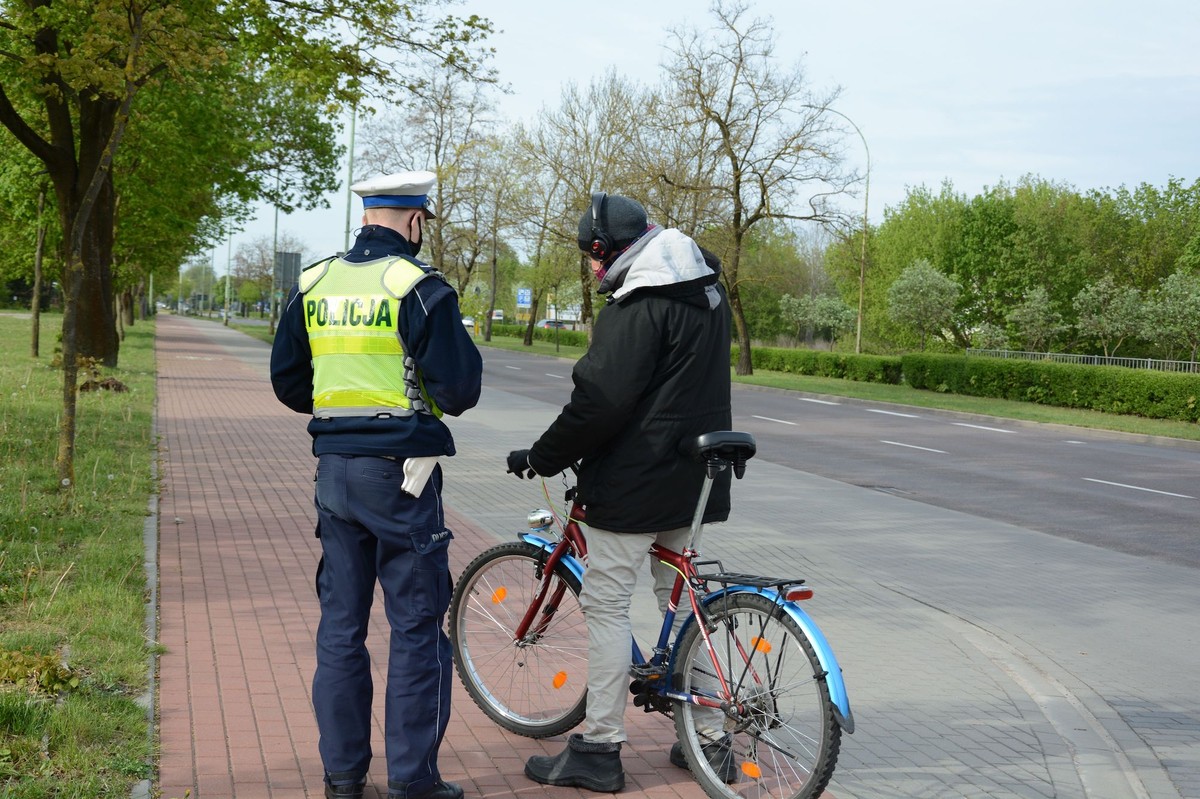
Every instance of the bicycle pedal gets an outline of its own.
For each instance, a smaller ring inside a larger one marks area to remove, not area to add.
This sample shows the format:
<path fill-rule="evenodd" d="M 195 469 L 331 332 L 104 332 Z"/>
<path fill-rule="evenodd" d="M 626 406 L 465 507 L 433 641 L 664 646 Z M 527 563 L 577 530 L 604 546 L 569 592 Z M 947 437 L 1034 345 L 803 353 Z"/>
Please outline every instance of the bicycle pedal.
<path fill-rule="evenodd" d="M 637 680 L 644 680 L 649 681 L 663 679 L 668 675 L 665 666 L 640 665 L 635 665 L 630 667 L 630 676 Z"/>

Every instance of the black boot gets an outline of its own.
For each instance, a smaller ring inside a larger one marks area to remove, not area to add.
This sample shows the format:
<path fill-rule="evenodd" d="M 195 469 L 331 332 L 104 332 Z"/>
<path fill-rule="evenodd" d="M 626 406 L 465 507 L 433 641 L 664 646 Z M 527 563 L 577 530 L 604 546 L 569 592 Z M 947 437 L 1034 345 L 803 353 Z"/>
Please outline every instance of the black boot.
<path fill-rule="evenodd" d="M 711 742 L 703 744 L 701 748 L 714 772 L 717 777 L 727 784 L 733 784 L 738 782 L 740 775 L 732 749 L 730 738 L 726 736 Z M 669 757 L 671 763 L 682 768 L 689 768 L 681 743 L 677 742 L 671 748 Z"/>
<path fill-rule="evenodd" d="M 389 799 L 463 799 L 464 791 L 458 784 L 438 779 L 425 793 L 414 795 L 406 790 L 401 790 L 401 785 L 389 781 Z"/>
<path fill-rule="evenodd" d="M 564 751 L 555 756 L 535 756 L 529 759 L 525 768 L 525 775 L 538 783 L 557 786 L 579 787 L 598 792 L 616 792 L 623 789 L 625 782 L 624 773 L 620 758 L 620 742 L 588 742 L 579 734 L 572 734 Z"/>
<path fill-rule="evenodd" d="M 327 781 L 325 784 L 325 795 L 326 799 L 362 799 L 364 790 L 365 784 L 361 782 L 352 784 L 332 785 Z"/>

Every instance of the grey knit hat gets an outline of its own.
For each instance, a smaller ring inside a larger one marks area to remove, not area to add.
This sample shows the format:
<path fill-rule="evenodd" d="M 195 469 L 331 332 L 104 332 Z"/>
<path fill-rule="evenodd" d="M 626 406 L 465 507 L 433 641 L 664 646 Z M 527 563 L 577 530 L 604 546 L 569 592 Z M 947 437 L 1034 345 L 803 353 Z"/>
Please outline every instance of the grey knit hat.
<path fill-rule="evenodd" d="M 593 202 L 580 218 L 578 230 L 578 246 L 584 253 L 591 253 L 593 239 L 607 237 L 610 248 L 608 254 L 622 250 L 642 235 L 648 227 L 648 219 L 645 209 L 639 202 L 623 196 L 598 194 L 593 196 Z"/>

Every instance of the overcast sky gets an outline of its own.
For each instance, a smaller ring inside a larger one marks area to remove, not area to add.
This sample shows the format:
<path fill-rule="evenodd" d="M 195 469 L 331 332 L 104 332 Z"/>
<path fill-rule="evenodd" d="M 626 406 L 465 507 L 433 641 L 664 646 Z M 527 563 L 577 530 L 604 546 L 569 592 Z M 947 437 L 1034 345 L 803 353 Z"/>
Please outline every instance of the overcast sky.
<path fill-rule="evenodd" d="M 870 154 L 869 217 L 878 225 L 885 209 L 902 201 L 908 188 L 923 185 L 936 190 L 945 180 L 970 197 L 1003 180 L 1013 183 L 1029 173 L 1084 190 L 1148 184 L 1162 186 L 1173 176 L 1189 184 L 1200 178 L 1200 0 L 920 0 L 749 0 L 750 15 L 773 20 L 777 34 L 776 55 L 783 66 L 801 64 L 815 92 L 842 87 L 835 108 L 858 125 Z M 530 120 L 543 105 L 557 106 L 563 85 L 573 81 L 582 87 L 611 68 L 645 85 L 658 83 L 670 29 L 684 24 L 706 29 L 713 21 L 706 0 L 609 0 L 592 4 L 543 0 L 467 0 L 457 10 L 492 18 L 498 33 L 492 38 L 500 77 L 513 91 L 500 100 L 500 111 L 510 119 Z M 345 232 L 345 189 L 330 195 L 331 209 L 279 216 L 279 230 L 301 239 L 314 257 L 342 249 Z M 274 212 L 268 208 L 232 244 L 273 233 Z M 862 141 L 851 130 L 845 149 L 847 161 L 863 171 L 867 161 Z M 217 252 L 217 272 L 225 271 L 226 253 Z M 846 199 L 846 208 L 861 208 L 862 199 Z M 352 219 L 361 218 L 361 205 L 353 205 Z"/>

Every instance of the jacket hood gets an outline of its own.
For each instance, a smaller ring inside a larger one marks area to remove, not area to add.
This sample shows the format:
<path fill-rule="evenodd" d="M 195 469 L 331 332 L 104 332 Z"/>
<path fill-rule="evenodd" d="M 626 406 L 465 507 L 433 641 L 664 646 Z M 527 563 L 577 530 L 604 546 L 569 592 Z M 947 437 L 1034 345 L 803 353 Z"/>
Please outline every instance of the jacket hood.
<path fill-rule="evenodd" d="M 708 264 L 699 246 L 690 238 L 677 229 L 653 227 L 612 263 L 600 284 L 599 291 L 603 294 L 611 293 L 611 301 L 620 303 L 636 291 L 652 291 L 677 297 L 698 305 L 703 304 L 715 309 L 720 302 L 720 294 L 715 287 L 720 270 Z"/>

